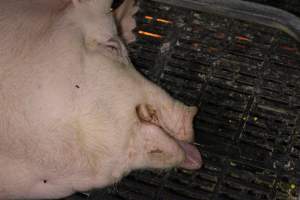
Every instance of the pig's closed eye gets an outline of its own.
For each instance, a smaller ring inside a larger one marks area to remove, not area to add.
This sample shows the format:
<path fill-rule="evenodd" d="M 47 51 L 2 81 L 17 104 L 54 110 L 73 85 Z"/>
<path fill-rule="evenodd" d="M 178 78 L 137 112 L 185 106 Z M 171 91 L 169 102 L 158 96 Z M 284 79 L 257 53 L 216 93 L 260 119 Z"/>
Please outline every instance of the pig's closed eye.
<path fill-rule="evenodd" d="M 105 45 L 108 50 L 114 54 L 118 56 L 121 55 L 121 46 L 119 41 L 115 39 L 111 39 L 107 41 Z"/>

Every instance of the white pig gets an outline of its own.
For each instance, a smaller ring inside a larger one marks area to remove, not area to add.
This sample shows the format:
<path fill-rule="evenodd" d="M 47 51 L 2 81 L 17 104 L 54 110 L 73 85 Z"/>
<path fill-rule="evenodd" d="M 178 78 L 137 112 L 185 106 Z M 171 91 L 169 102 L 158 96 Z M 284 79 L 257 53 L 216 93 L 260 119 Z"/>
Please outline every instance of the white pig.
<path fill-rule="evenodd" d="M 127 56 L 127 51 L 123 42 L 135 40 L 130 30 L 135 26 L 131 15 L 137 11 L 132 1 L 127 0 L 118 10 L 111 12 L 111 0 L 0 0 L 0 199 L 17 199 L 62 198 L 75 192 L 104 187 L 120 180 L 123 176 L 136 169 L 153 168 L 164 169 L 178 166 L 188 169 L 199 169 L 202 162 L 197 148 L 190 144 L 193 140 L 193 130 L 192 123 L 197 107 L 189 107 L 173 99 L 164 91 L 146 79 L 136 71 Z"/>

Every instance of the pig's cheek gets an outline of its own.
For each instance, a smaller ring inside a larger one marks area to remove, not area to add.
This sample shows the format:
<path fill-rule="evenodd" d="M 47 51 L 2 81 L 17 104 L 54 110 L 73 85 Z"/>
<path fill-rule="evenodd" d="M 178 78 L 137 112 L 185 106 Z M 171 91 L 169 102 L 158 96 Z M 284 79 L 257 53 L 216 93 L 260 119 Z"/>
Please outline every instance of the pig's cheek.
<path fill-rule="evenodd" d="M 185 153 L 178 144 L 176 140 L 169 136 L 169 134 L 157 126 L 149 123 L 139 123 L 135 131 L 137 137 L 134 139 L 131 157 L 131 165 L 134 169 L 147 168 L 169 168 L 174 167 L 182 163 L 185 158 Z"/>
<path fill-rule="evenodd" d="M 176 141 L 172 138 L 165 132 L 158 127 L 157 127 L 153 125 L 148 125 L 146 133 L 144 139 L 144 156 L 146 160 L 146 163 L 148 163 L 148 167 L 160 168 L 164 168 L 173 167 L 179 164 L 184 160 L 185 156 L 184 152 L 183 151 L 179 146 Z"/>
<path fill-rule="evenodd" d="M 185 156 L 183 151 L 179 148 L 174 145 L 174 148 L 171 148 L 167 150 L 155 145 L 150 145 L 146 147 L 146 156 L 147 158 L 150 162 L 153 167 L 165 168 L 174 167 L 180 164 L 184 160 Z M 171 144 L 166 143 L 165 145 L 171 146 Z"/>

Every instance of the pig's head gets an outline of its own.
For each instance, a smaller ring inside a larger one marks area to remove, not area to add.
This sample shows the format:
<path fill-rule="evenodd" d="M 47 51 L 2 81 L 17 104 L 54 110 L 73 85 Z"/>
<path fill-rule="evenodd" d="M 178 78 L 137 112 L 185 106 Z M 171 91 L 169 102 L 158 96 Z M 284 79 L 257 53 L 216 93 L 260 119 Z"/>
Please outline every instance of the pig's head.
<path fill-rule="evenodd" d="M 131 30 L 136 26 L 132 16 L 137 10 L 134 5 L 134 1 L 128 0 L 116 10 L 112 12 L 110 8 L 112 2 L 109 0 L 72 0 L 74 10 L 73 17 L 78 23 L 79 27 L 82 31 L 86 51 L 96 56 L 95 60 L 101 60 L 101 64 L 105 70 L 101 73 L 119 74 L 116 78 L 113 86 L 108 86 L 116 93 L 110 92 L 112 102 L 119 102 L 114 104 L 115 116 L 110 117 L 118 130 L 118 134 L 112 136 L 111 132 L 103 133 L 100 140 L 107 149 L 112 149 L 108 155 L 104 160 L 110 160 L 107 168 L 112 171 L 113 181 L 117 180 L 132 169 L 149 168 L 165 169 L 179 166 L 188 169 L 197 169 L 201 167 L 202 162 L 200 154 L 195 146 L 190 144 L 193 140 L 194 135 L 193 126 L 193 119 L 197 111 L 197 107 L 189 107 L 171 98 L 166 92 L 143 77 L 135 70 L 128 58 L 124 42 L 132 42 L 135 38 Z M 94 58 L 89 60 L 92 64 Z M 98 19 L 97 23 L 92 21 Z M 126 84 L 126 88 L 121 84 Z"/>
<path fill-rule="evenodd" d="M 110 174 L 112 175 L 110 181 L 117 181 L 132 170 L 139 169 L 170 169 L 176 167 L 192 170 L 199 169 L 202 165 L 202 158 L 197 148 L 192 144 L 194 135 L 193 126 L 193 119 L 198 109 L 195 107 L 189 107 L 179 102 L 172 99 L 163 91 L 159 88 L 154 86 L 146 92 L 153 92 L 153 88 L 157 92 L 156 99 L 148 96 L 140 102 L 137 102 L 129 106 L 135 110 L 128 108 L 129 112 L 123 113 L 127 119 L 119 123 L 123 125 L 117 125 L 118 122 L 115 122 L 115 127 L 122 127 L 115 137 L 111 137 L 111 131 L 104 135 L 105 139 L 101 140 L 106 148 L 111 150 L 108 158 L 104 159 L 108 161 Z"/>

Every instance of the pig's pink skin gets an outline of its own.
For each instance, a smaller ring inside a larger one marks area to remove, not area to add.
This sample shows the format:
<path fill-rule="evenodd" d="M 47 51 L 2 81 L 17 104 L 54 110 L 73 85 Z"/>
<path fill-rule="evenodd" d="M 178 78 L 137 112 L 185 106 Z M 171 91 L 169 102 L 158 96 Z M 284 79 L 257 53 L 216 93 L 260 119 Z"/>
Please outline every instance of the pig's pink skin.
<path fill-rule="evenodd" d="M 197 108 L 190 108 L 174 100 L 164 91 L 145 79 L 136 71 L 126 57 L 126 51 L 123 44 L 118 43 L 121 53 L 117 53 L 107 45 L 109 39 L 114 38 L 119 41 L 111 13 L 106 10 L 100 12 L 101 16 L 84 16 L 79 20 L 80 13 L 72 2 L 55 0 L 9 0 L 0 2 L 0 168 L 0 199 L 60 198 L 71 194 L 76 191 L 83 191 L 108 185 L 120 180 L 122 176 L 134 169 L 143 168 L 167 168 L 177 166 L 185 159 L 184 152 L 173 138 L 189 141 L 193 138 L 192 120 Z M 141 104 L 151 104 L 157 111 L 160 125 L 142 123 L 137 116 L 136 107 Z M 92 22 L 90 27 L 83 22 L 90 18 L 99 24 L 97 29 Z M 88 0 L 93 4 L 103 4 L 104 0 Z M 101 6 L 91 6 L 86 10 L 96 8 L 100 10 Z M 96 46 L 92 41 L 97 41 Z"/>

